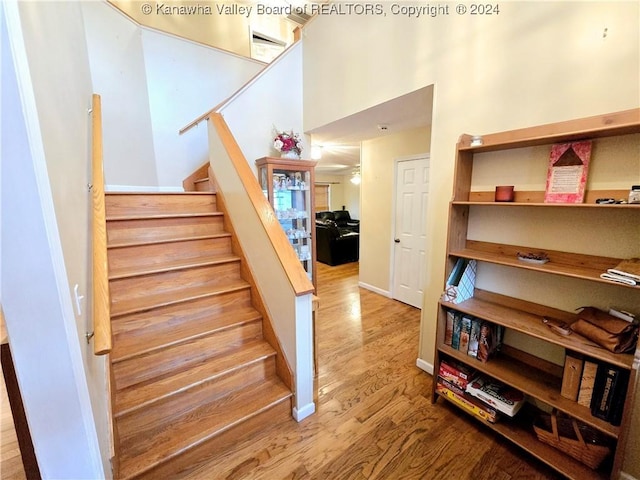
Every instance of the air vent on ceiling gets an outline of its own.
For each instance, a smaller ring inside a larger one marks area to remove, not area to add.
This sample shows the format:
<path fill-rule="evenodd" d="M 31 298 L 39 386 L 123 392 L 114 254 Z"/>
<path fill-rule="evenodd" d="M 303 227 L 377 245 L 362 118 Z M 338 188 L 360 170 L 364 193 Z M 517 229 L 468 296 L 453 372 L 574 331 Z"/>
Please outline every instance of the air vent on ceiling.
<path fill-rule="evenodd" d="M 302 11 L 294 12 L 293 10 L 295 9 L 292 9 L 292 13 L 288 15 L 287 16 L 286 18 L 296 23 L 301 26 L 305 25 L 309 20 L 312 17 L 306 13 Z M 297 9 L 300 10 L 302 9 Z"/>

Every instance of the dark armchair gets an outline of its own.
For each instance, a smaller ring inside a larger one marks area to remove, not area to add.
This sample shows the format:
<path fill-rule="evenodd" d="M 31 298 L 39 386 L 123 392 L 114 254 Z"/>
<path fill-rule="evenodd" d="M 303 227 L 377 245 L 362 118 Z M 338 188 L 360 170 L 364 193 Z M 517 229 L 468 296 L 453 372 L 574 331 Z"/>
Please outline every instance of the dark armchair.
<path fill-rule="evenodd" d="M 316 252 L 318 261 L 333 266 L 351 262 L 359 261 L 359 233 L 343 228 L 339 228 L 334 220 L 323 220 L 316 219 Z"/>

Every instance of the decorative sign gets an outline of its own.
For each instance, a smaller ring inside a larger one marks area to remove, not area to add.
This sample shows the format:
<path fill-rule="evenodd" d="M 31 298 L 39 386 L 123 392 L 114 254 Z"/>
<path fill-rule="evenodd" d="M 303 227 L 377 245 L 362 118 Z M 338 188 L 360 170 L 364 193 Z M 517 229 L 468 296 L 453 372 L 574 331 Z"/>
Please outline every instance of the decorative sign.
<path fill-rule="evenodd" d="M 584 194 L 587 177 L 592 145 L 592 141 L 584 141 L 553 145 L 551 149 L 544 202 L 549 203 L 582 203 L 584 199 Z"/>

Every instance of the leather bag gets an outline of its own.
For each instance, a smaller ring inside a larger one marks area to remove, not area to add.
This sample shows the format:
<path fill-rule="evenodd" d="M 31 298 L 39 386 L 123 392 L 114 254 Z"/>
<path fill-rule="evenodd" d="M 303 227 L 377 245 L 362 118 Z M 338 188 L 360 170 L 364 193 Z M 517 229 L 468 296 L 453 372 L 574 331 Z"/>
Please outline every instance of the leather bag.
<path fill-rule="evenodd" d="M 583 307 L 578 315 L 578 319 L 571 324 L 570 328 L 575 332 L 585 337 L 612 352 L 617 353 L 622 353 L 631 352 L 635 350 L 638 337 L 638 325 L 615 317 L 605 312 L 592 307 Z"/>

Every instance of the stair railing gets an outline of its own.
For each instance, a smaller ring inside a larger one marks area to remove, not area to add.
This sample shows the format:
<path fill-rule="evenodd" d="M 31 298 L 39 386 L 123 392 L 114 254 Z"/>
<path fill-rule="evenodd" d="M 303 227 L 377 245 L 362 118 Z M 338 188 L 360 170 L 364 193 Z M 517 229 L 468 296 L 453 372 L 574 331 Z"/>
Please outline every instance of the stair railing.
<path fill-rule="evenodd" d="M 108 278 L 107 247 L 105 201 L 103 161 L 103 149 L 101 103 L 101 97 L 95 93 L 92 98 L 92 182 L 91 186 L 92 198 L 92 244 L 93 310 L 93 333 L 88 335 L 88 339 L 94 336 L 94 355 L 100 355 L 109 354 L 112 346 L 110 316 L 110 300 Z"/>

